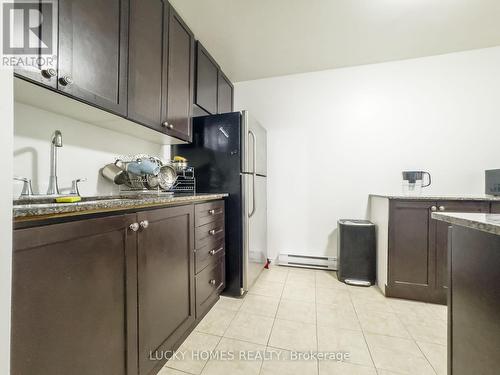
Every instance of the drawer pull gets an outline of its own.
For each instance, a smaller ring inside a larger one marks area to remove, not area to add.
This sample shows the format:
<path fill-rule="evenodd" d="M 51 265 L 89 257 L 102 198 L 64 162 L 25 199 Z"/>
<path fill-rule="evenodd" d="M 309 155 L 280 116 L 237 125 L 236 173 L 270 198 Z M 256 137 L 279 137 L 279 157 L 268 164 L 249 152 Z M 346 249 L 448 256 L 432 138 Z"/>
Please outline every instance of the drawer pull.
<path fill-rule="evenodd" d="M 213 236 L 217 234 L 222 232 L 224 230 L 222 229 L 213 229 L 209 231 L 209 235 Z"/>
<path fill-rule="evenodd" d="M 223 247 L 220 247 L 220 248 L 216 250 L 214 249 L 210 250 L 209 253 L 212 256 L 223 250 Z"/>
<path fill-rule="evenodd" d="M 207 212 L 211 215 L 215 215 L 215 212 L 217 212 L 213 209 L 211 209 Z"/>
<path fill-rule="evenodd" d="M 210 281 L 209 279 L 209 284 L 214 285 L 216 284 L 216 280 L 215 279 L 211 279 Z"/>

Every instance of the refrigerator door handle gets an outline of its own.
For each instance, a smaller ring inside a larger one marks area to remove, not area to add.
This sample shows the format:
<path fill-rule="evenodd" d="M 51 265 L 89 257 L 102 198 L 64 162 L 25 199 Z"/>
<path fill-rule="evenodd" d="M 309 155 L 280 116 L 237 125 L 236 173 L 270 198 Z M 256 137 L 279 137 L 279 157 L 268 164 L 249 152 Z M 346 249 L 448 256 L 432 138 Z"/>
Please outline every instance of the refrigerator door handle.
<path fill-rule="evenodd" d="M 254 172 L 252 175 L 252 210 L 253 211 L 249 212 L 248 217 L 250 218 L 255 214 L 256 208 L 256 199 L 255 192 L 256 182 L 255 184 L 256 176 Z"/>
<path fill-rule="evenodd" d="M 253 161 L 252 182 L 252 210 L 247 217 L 251 218 L 255 213 L 256 209 L 256 201 L 255 188 L 256 182 L 255 184 L 256 176 L 256 160 L 257 144 L 257 140 L 255 134 L 250 130 L 247 132 L 252 136 L 253 140 Z"/>
<path fill-rule="evenodd" d="M 255 134 L 252 130 L 249 130 L 248 133 L 253 139 L 253 156 L 252 160 L 253 164 L 253 168 L 251 172 L 251 173 L 255 174 L 256 172 L 256 168 L 257 158 L 256 153 L 257 155 L 257 140 Z"/>

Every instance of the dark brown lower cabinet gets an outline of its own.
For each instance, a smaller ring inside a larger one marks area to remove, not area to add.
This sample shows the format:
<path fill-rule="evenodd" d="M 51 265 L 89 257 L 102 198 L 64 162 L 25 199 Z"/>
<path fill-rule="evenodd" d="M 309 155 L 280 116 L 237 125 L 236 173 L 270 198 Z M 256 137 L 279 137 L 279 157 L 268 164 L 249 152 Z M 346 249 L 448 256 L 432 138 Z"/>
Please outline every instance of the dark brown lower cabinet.
<path fill-rule="evenodd" d="M 436 296 L 439 302 L 439 303 L 446 304 L 447 299 L 448 277 L 448 266 L 447 268 L 449 226 L 447 223 L 435 220 L 431 220 L 436 229 L 435 231 L 436 237 L 433 243 L 435 247 L 436 265 L 435 284 L 436 282 Z M 482 213 L 486 213 L 490 212 L 490 202 L 476 201 L 443 201 L 438 203 L 438 210 L 441 210 L 445 212 L 459 212 Z"/>
<path fill-rule="evenodd" d="M 197 304 L 207 312 L 218 299 L 224 285 L 224 239 L 220 232 L 214 232 L 214 241 L 205 240 L 206 245 L 215 246 L 206 250 L 205 259 L 199 259 L 201 272 L 195 279 L 195 204 L 148 210 L 135 213 L 82 220 L 14 230 L 12 309 L 12 347 L 11 351 L 12 375 L 93 375 L 108 374 L 119 375 L 156 374 L 198 322 L 195 317 Z M 223 219 L 223 201 L 206 203 L 204 207 L 214 213 L 213 219 Z M 202 222 L 211 221 L 201 216 Z"/>
<path fill-rule="evenodd" d="M 14 248 L 13 257 L 11 375 L 41 375 L 70 374 L 76 375 L 99 374 L 136 374 L 137 362 L 137 327 L 133 318 L 136 310 L 136 233 L 127 229 L 129 224 L 135 222 L 135 215 L 121 215 L 19 230 L 14 231 Z"/>
<path fill-rule="evenodd" d="M 492 202 L 491 205 L 491 213 L 500 214 L 500 202 Z"/>
<path fill-rule="evenodd" d="M 452 226 L 452 242 L 450 252 L 451 265 L 450 270 L 450 297 L 448 312 L 448 375 L 467 375 L 471 374 L 494 375 L 498 374 L 500 366 L 500 357 L 498 353 L 500 346 L 500 325 L 498 319 L 500 308 L 500 236 L 468 228 Z"/>
<path fill-rule="evenodd" d="M 442 304 L 446 304 L 447 296 L 447 265 L 448 227 L 446 223 L 431 219 L 432 211 L 447 212 L 490 212 L 490 203 L 486 201 L 443 201 L 391 200 L 389 218 L 389 260 L 388 283 L 386 290 L 388 296 Z"/>
<path fill-rule="evenodd" d="M 195 318 L 194 251 L 194 209 L 192 205 L 142 212 L 138 214 L 138 222 L 147 227 L 140 231 L 138 237 L 138 305 L 139 339 L 139 374 L 149 374 L 152 370 L 161 368 L 166 361 L 165 358 L 194 322 Z"/>

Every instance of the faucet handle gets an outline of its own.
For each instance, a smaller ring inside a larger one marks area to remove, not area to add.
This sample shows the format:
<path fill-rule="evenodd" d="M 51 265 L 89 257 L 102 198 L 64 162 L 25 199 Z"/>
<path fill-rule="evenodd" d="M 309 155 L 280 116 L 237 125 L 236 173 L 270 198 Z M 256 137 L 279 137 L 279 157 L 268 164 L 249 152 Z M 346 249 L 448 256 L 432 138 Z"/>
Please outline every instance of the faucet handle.
<path fill-rule="evenodd" d="M 85 178 L 80 178 L 72 181 L 72 185 L 70 193 L 71 195 L 75 195 L 80 196 L 78 185 L 79 182 L 84 182 L 88 180 Z"/>
<path fill-rule="evenodd" d="M 33 193 L 31 179 L 26 178 L 22 177 L 13 177 L 14 180 L 23 182 L 23 186 L 22 191 L 20 195 L 20 198 L 30 197 L 34 195 Z"/>

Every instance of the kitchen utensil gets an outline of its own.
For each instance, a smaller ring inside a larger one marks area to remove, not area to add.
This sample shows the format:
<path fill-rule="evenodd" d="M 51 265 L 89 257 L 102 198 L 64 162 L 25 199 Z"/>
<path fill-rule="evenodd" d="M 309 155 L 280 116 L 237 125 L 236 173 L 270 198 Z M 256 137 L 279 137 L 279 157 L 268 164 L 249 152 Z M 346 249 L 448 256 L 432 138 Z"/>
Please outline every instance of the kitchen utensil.
<path fill-rule="evenodd" d="M 146 177 L 144 184 L 148 190 L 154 190 L 158 188 L 159 184 L 159 177 L 154 175 L 148 174 Z"/>
<path fill-rule="evenodd" d="M 172 165 L 176 171 L 180 173 L 185 170 L 188 166 L 188 165 L 187 161 L 175 161 L 175 159 L 172 163 Z"/>
<path fill-rule="evenodd" d="M 414 195 L 415 196 L 421 195 L 422 191 L 422 188 L 427 187 L 431 185 L 431 176 L 429 172 L 421 171 L 402 171 L 403 181 L 403 186 L 402 184 L 404 194 L 410 196 Z M 428 181 L 425 185 L 424 180 L 424 176 L 428 176 Z"/>
<path fill-rule="evenodd" d="M 158 175 L 159 185 L 163 190 L 170 190 L 173 186 L 175 183 L 177 179 L 177 173 L 175 169 L 171 166 L 169 165 L 165 165 L 160 168 L 160 171 Z"/>
<path fill-rule="evenodd" d="M 150 174 L 157 175 L 160 168 L 156 162 L 146 158 L 144 159 L 138 159 L 135 161 L 129 162 L 125 162 L 120 160 L 116 163 L 118 167 L 129 173 L 137 175 L 141 175 Z"/>
<path fill-rule="evenodd" d="M 128 177 L 125 171 L 119 167 L 114 163 L 111 163 L 102 168 L 101 172 L 102 176 L 109 180 L 118 185 L 121 185 L 127 182 L 128 178 Z"/>

